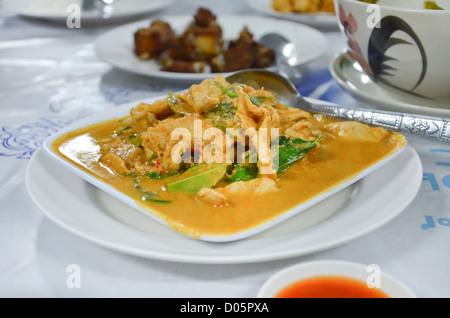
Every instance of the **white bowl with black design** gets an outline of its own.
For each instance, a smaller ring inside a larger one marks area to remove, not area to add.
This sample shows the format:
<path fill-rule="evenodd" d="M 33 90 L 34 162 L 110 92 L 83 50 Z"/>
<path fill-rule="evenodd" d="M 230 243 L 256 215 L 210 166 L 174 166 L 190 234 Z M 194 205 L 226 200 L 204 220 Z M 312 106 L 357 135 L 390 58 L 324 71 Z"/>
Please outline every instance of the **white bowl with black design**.
<path fill-rule="evenodd" d="M 374 80 L 385 88 L 399 90 L 418 96 L 435 99 L 450 97 L 450 0 L 439 0 L 433 1 L 442 9 L 425 9 L 425 0 L 379 0 L 376 5 L 358 0 L 335 0 L 336 12 L 341 30 L 347 40 L 349 52 L 359 63 L 362 69 Z"/>

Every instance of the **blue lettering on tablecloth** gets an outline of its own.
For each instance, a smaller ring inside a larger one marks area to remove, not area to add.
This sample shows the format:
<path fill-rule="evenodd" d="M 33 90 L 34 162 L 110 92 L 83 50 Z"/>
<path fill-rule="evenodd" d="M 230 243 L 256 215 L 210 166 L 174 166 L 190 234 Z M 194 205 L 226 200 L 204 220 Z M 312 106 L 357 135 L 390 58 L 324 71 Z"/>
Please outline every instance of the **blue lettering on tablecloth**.
<path fill-rule="evenodd" d="M 436 228 L 436 226 L 444 226 L 446 227 L 450 226 L 450 219 L 446 218 L 440 218 L 436 219 L 431 216 L 425 216 L 425 223 L 422 224 L 421 227 L 424 231 L 425 230 L 432 228 Z"/>
<path fill-rule="evenodd" d="M 0 147 L 0 156 L 9 157 L 14 157 L 18 159 L 30 159 L 36 150 L 41 146 L 45 139 L 62 128 L 76 120 L 78 118 L 42 118 L 35 122 L 18 126 L 9 126 L 0 127 L 0 138 L 1 142 Z"/>
<path fill-rule="evenodd" d="M 439 185 L 438 179 L 434 173 L 423 173 L 423 181 L 427 181 L 430 183 L 432 190 L 440 190 L 441 188 Z M 450 189 L 450 175 L 445 175 L 445 176 L 441 178 L 441 181 L 444 186 Z M 450 150 L 446 149 L 430 149 L 430 152 L 437 153 L 450 153 Z M 438 166 L 450 166 L 450 162 L 444 161 L 437 161 L 434 163 Z"/>

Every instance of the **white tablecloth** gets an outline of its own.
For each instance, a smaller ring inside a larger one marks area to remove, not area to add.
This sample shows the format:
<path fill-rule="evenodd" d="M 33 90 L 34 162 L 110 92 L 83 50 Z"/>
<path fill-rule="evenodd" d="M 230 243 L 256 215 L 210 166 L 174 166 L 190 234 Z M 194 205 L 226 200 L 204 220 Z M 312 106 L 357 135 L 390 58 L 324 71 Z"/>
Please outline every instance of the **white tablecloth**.
<path fill-rule="evenodd" d="M 419 154 L 423 164 L 424 180 L 418 195 L 402 214 L 389 223 L 362 237 L 337 247 L 305 256 L 282 260 L 247 264 L 209 265 L 203 264 L 187 264 L 140 258 L 116 252 L 96 245 L 64 230 L 46 218 L 31 200 L 25 185 L 25 171 L 31 157 L 46 137 L 79 117 L 110 108 L 117 105 L 186 88 L 187 83 L 175 83 L 138 76 L 115 69 L 96 58 L 92 45 L 97 36 L 119 24 L 113 23 L 69 29 L 64 25 L 43 20 L 20 17 L 2 10 L 0 17 L 0 297 L 255 297 L 259 288 L 274 273 L 290 265 L 311 260 L 335 259 L 371 264 L 378 264 L 383 271 L 396 277 L 409 287 L 420 297 L 450 297 L 450 146 L 445 144 L 408 136 L 408 140 Z M 309 64 L 305 72 L 305 79 L 298 88 L 303 94 L 353 106 L 357 105 L 356 101 L 336 84 L 328 70 L 328 64 L 332 56 L 345 47 L 345 41 L 337 29 L 322 29 L 329 42 L 327 53 Z M 170 14 L 193 14 L 200 5 L 210 8 L 217 14 L 256 14 L 242 1 L 206 1 L 184 1 L 151 16 Z M 82 272 L 80 288 L 69 288 L 67 284 L 69 264 L 77 264 Z M 435 227 L 421 227 L 430 220 L 434 221 Z"/>

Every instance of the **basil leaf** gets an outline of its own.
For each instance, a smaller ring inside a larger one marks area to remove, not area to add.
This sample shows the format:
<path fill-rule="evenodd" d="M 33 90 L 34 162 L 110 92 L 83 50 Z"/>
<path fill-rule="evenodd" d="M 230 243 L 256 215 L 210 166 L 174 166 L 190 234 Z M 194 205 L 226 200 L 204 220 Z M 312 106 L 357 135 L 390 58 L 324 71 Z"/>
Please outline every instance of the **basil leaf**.
<path fill-rule="evenodd" d="M 279 173 L 286 170 L 289 166 L 305 157 L 309 151 L 316 147 L 322 136 L 312 141 L 307 141 L 300 138 L 288 137 L 281 135 L 279 137 L 278 153 L 278 157 L 279 163 L 277 172 Z"/>
<path fill-rule="evenodd" d="M 228 178 L 228 180 L 232 182 L 241 181 L 246 181 L 251 180 L 257 178 L 258 174 L 258 168 L 256 164 L 254 164 L 242 165 L 236 164 L 233 169 L 232 173 Z"/>
<path fill-rule="evenodd" d="M 235 126 L 237 120 L 236 117 L 237 107 L 235 107 L 233 103 L 225 103 L 220 103 L 214 108 L 208 111 L 205 115 L 205 117 L 211 120 L 212 124 L 220 129 L 225 132 L 227 128 L 231 128 Z"/>

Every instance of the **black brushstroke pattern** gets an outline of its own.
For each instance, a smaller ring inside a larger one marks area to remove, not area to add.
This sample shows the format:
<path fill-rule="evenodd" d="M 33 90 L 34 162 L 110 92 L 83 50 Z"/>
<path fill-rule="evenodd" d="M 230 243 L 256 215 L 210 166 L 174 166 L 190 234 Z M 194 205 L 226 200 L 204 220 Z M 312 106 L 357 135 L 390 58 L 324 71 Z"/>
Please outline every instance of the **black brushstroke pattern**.
<path fill-rule="evenodd" d="M 386 51 L 393 46 L 400 44 L 405 44 L 412 45 L 414 44 L 399 38 L 392 37 L 392 34 L 397 31 L 401 31 L 406 33 L 413 39 L 421 54 L 422 62 L 422 69 L 420 77 L 411 91 L 413 91 L 423 80 L 426 74 L 427 68 L 427 59 L 424 47 L 416 34 L 410 26 L 403 20 L 394 16 L 385 16 L 380 22 L 380 27 L 373 29 L 369 42 L 368 53 L 369 64 L 375 77 L 383 81 L 389 82 L 378 77 L 382 75 L 392 76 L 392 74 L 387 71 L 395 71 L 395 69 L 385 64 L 386 61 L 397 59 L 385 55 Z"/>

